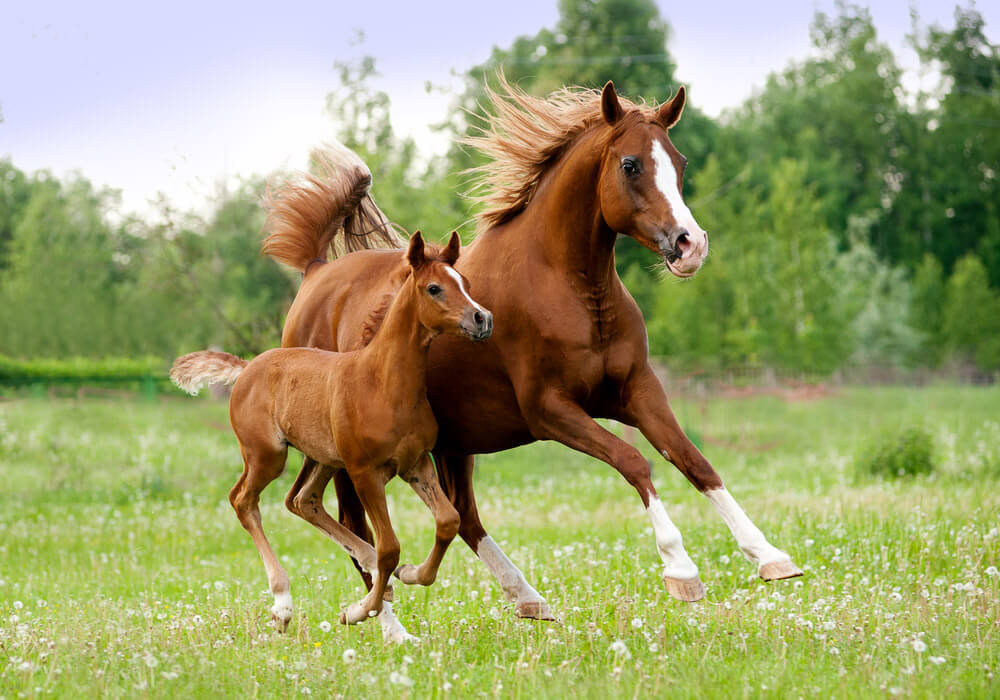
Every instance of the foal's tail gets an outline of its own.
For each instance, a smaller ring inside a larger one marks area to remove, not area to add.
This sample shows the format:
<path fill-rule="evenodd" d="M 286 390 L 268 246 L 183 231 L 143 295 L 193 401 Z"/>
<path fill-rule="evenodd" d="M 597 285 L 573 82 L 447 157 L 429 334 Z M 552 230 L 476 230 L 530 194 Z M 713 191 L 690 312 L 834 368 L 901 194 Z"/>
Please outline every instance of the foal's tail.
<path fill-rule="evenodd" d="M 189 394 L 197 394 L 205 385 L 212 384 L 232 385 L 236 381 L 249 362 L 228 353 L 215 351 L 199 351 L 182 356 L 176 359 L 170 371 L 170 378 L 174 384 Z"/>
<path fill-rule="evenodd" d="M 310 154 L 319 175 L 303 173 L 297 179 L 284 182 L 266 194 L 264 203 L 268 211 L 265 229 L 268 234 L 262 245 L 263 253 L 304 273 L 312 262 L 327 260 L 331 250 L 334 257 L 342 253 L 371 248 L 401 248 L 402 243 L 395 227 L 377 206 L 370 193 L 372 178 L 370 170 L 358 155 L 341 144 L 333 143 Z M 338 233 L 342 234 L 340 242 L 336 240 Z"/>

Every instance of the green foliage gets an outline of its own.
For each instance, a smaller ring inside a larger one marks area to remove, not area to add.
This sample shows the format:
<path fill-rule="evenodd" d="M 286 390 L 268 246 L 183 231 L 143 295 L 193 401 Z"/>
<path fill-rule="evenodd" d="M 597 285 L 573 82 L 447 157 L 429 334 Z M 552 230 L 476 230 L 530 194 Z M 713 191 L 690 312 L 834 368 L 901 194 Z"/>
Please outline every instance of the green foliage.
<path fill-rule="evenodd" d="M 88 379 L 101 380 L 137 379 L 152 376 L 164 376 L 166 369 L 163 360 L 155 357 L 135 358 L 112 358 L 96 359 L 80 357 L 61 359 L 45 359 L 19 360 L 0 355 L 0 384 L 22 384 L 32 382 L 58 380 L 84 380 Z"/>
<path fill-rule="evenodd" d="M 889 436 L 881 436 L 871 441 L 863 450 L 856 460 L 856 471 L 859 476 L 893 479 L 931 473 L 934 469 L 934 457 L 933 440 L 926 430 L 916 427 L 911 427 Z"/>
<path fill-rule="evenodd" d="M 955 359 L 975 362 L 981 369 L 990 370 L 1000 368 L 1000 295 L 988 286 L 987 273 L 983 264 L 976 256 L 969 254 L 959 260 L 952 275 L 947 284 L 945 298 L 943 330 L 946 346 Z"/>

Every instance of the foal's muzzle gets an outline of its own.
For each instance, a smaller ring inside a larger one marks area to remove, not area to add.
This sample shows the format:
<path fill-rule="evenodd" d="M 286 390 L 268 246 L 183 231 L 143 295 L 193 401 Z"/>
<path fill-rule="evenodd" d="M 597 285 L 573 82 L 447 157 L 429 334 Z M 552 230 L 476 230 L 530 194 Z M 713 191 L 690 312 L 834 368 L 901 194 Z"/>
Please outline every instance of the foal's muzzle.
<path fill-rule="evenodd" d="M 472 307 L 468 307 L 464 312 L 462 320 L 459 325 L 466 334 L 472 339 L 476 341 L 482 341 L 487 339 L 491 336 L 493 329 L 493 318 L 492 313 L 484 309 L 479 309 Z"/>
<path fill-rule="evenodd" d="M 656 237 L 657 246 L 668 267 L 673 274 L 680 277 L 690 277 L 699 269 L 707 254 L 708 248 L 707 234 L 702 230 L 692 231 L 682 227 L 678 227 L 669 233 L 662 233 Z"/>

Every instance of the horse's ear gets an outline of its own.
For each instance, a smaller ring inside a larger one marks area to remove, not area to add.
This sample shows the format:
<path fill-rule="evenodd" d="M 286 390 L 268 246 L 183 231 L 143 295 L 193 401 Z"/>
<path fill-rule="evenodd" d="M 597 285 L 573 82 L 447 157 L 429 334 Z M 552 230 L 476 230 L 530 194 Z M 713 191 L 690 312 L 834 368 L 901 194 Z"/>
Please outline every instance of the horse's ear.
<path fill-rule="evenodd" d="M 614 124 L 624 115 L 624 111 L 620 103 L 612 81 L 609 80 L 604 87 L 602 92 L 601 99 L 602 113 L 605 120 L 608 124 Z"/>
<path fill-rule="evenodd" d="M 460 255 L 461 241 L 457 231 L 453 231 L 447 245 L 442 252 L 442 257 L 445 262 L 450 265 L 454 265 Z"/>
<path fill-rule="evenodd" d="M 672 99 L 661 106 L 657 113 L 657 121 L 662 125 L 664 129 L 670 129 L 679 121 L 685 105 L 686 99 L 686 90 L 682 84 Z"/>
<path fill-rule="evenodd" d="M 418 230 L 413 234 L 409 240 L 409 245 L 407 253 L 407 259 L 410 265 L 415 269 L 421 266 L 425 262 L 424 247 L 424 243 L 421 232 Z"/>

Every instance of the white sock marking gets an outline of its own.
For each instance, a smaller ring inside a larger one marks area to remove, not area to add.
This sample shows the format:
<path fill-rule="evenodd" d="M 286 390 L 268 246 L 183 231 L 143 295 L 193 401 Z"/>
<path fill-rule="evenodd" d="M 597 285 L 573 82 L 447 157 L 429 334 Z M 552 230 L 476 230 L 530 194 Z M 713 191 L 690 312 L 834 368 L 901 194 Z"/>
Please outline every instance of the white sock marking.
<path fill-rule="evenodd" d="M 790 561 L 790 556 L 771 545 L 760 530 L 753 523 L 731 495 L 725 488 L 706 491 L 705 493 L 731 531 L 744 555 L 753 563 L 759 566 L 779 561 Z"/>
<path fill-rule="evenodd" d="M 408 633 L 405 628 L 394 614 L 392 607 L 392 603 L 383 601 L 382 609 L 378 616 L 378 620 L 382 629 L 384 642 L 402 643 L 409 641 L 419 641 L 418 638 Z"/>
<path fill-rule="evenodd" d="M 669 517 L 659 498 L 651 494 L 647 511 L 653 527 L 656 539 L 657 547 L 664 564 L 663 574 L 672 578 L 681 579 L 691 579 L 697 577 L 698 573 L 697 567 L 690 558 L 684 548 L 681 533 Z"/>
<path fill-rule="evenodd" d="M 274 605 L 271 612 L 277 617 L 283 620 L 289 620 L 292 615 L 292 598 L 290 592 L 274 593 Z"/>
<path fill-rule="evenodd" d="M 498 581 L 508 601 L 513 602 L 544 602 L 540 595 L 525 579 L 522 573 L 510 560 L 488 534 L 478 544 L 476 552 L 479 557 Z"/>

